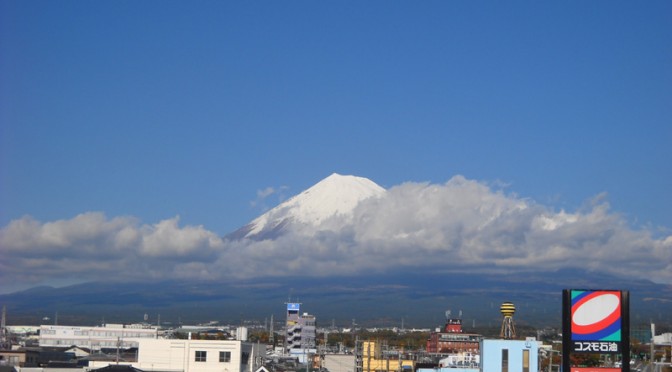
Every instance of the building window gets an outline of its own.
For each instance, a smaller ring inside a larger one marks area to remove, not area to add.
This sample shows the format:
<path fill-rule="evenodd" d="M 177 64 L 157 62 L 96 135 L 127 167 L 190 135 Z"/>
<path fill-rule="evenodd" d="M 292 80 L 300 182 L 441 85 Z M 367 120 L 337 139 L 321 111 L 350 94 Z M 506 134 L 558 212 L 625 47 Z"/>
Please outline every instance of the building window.
<path fill-rule="evenodd" d="M 509 358 L 509 356 L 508 349 L 502 349 L 502 362 L 501 371 L 504 372 L 508 372 Z"/>
<path fill-rule="evenodd" d="M 195 362 L 205 362 L 207 357 L 207 352 L 205 351 L 195 351 Z"/>
<path fill-rule="evenodd" d="M 219 362 L 222 362 L 227 363 L 231 361 L 231 352 L 227 351 L 220 351 L 219 354 Z"/>
<path fill-rule="evenodd" d="M 530 351 L 528 350 L 523 350 L 523 372 L 530 372 Z"/>
<path fill-rule="evenodd" d="M 241 364 L 243 364 L 247 365 L 249 363 L 250 353 L 246 352 L 242 352 L 241 355 Z"/>

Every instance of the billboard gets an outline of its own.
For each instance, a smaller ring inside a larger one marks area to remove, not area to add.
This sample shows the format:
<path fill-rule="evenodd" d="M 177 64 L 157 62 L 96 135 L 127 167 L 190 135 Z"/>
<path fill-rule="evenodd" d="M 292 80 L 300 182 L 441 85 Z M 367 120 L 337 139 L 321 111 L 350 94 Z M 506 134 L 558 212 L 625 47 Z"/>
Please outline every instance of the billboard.
<path fill-rule="evenodd" d="M 624 363 L 628 363 L 630 350 L 629 340 L 629 291 L 615 290 L 566 289 L 563 294 L 563 371 L 569 371 L 569 355 L 575 353 L 614 354 L 620 354 Z M 570 371 L 581 371 L 573 366 Z"/>
<path fill-rule="evenodd" d="M 287 303 L 287 311 L 299 311 L 300 307 L 300 303 Z"/>
<path fill-rule="evenodd" d="M 571 290 L 571 307 L 570 311 L 571 317 L 571 339 L 574 352 L 617 353 L 621 351 L 622 333 L 622 300 L 620 291 L 588 290 Z"/>

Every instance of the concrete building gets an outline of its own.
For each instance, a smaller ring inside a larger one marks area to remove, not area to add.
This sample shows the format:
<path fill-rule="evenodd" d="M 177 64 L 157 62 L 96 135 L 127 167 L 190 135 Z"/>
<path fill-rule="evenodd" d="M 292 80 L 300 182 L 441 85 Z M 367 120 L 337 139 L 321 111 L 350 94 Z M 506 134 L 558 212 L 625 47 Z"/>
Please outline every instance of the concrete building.
<path fill-rule="evenodd" d="M 655 344 L 658 345 L 672 345 L 672 333 L 664 333 L 659 335 L 655 335 L 653 338 Z"/>
<path fill-rule="evenodd" d="M 287 352 L 293 349 L 315 349 L 316 329 L 316 320 L 314 316 L 307 313 L 300 314 L 300 303 L 287 303 L 287 309 L 286 332 L 286 348 Z"/>
<path fill-rule="evenodd" d="M 188 340 L 166 339 L 143 339 L 139 341 L 138 359 L 136 363 L 126 363 L 144 371 L 181 372 L 253 372 L 260 366 L 265 350 L 265 345 L 249 343 L 235 340 Z M 96 362 L 89 367 L 100 368 L 110 363 Z"/>
<path fill-rule="evenodd" d="M 538 371 L 538 342 L 533 338 L 529 338 L 525 340 L 516 340 L 492 339 L 482 340 L 481 345 L 481 372 L 533 372 Z"/>
<path fill-rule="evenodd" d="M 300 303 L 287 303 L 287 314 L 285 338 L 285 353 L 292 356 L 296 356 L 302 363 L 306 363 L 310 356 L 316 354 L 316 317 L 307 313 L 300 314 Z"/>
<path fill-rule="evenodd" d="M 452 317 L 450 311 L 446 311 L 446 322 L 443 328 L 431 333 L 426 344 L 426 349 L 428 353 L 448 354 L 463 354 L 465 353 L 478 354 L 480 345 L 481 335 L 469 333 L 465 333 L 462 328 L 462 321 L 461 317 Z"/>
<path fill-rule="evenodd" d="M 118 324 L 107 324 L 102 327 L 61 326 L 55 325 L 40 325 L 39 346 L 44 347 L 61 347 L 76 346 L 90 349 L 91 350 L 99 350 L 103 348 L 125 348 L 138 347 L 139 340 L 144 339 L 155 339 L 159 336 L 157 328 L 143 324 L 126 325 Z"/>
<path fill-rule="evenodd" d="M 381 343 L 374 341 L 364 341 L 362 344 L 362 372 L 398 372 L 404 370 L 412 371 L 415 367 L 415 362 L 412 360 L 403 360 L 398 357 L 390 358 L 384 355 Z"/>

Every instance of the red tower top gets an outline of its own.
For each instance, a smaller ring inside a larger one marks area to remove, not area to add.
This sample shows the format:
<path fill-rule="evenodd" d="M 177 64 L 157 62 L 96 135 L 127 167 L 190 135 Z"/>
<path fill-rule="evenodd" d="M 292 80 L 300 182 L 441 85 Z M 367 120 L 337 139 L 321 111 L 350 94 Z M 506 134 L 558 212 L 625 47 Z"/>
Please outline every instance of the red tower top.
<path fill-rule="evenodd" d="M 451 318 L 446 320 L 445 329 L 444 327 L 444 332 L 449 333 L 461 333 L 463 332 L 462 327 L 462 320 L 458 318 Z"/>

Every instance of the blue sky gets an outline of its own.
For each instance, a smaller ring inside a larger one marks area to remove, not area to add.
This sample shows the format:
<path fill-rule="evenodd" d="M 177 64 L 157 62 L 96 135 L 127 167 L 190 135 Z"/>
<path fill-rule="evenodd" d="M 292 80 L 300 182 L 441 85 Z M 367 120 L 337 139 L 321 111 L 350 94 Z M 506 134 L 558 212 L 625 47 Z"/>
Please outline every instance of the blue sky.
<path fill-rule="evenodd" d="M 333 172 L 363 176 L 387 188 L 409 181 L 443 184 L 458 174 L 556 210 L 576 211 L 604 192 L 613 214 L 621 214 L 632 227 L 668 236 L 672 227 L 672 173 L 669 165 L 672 158 L 672 4 L 668 1 L 633 2 L 621 1 L 566 2 L 376 1 L 359 2 L 187 1 L 0 1 L 0 228 L 27 215 L 42 222 L 72 219 L 80 213 L 102 212 L 109 218 L 129 216 L 150 225 L 179 215 L 181 225 L 200 225 L 217 235 L 229 234 L 284 198 L 302 191 Z"/>

